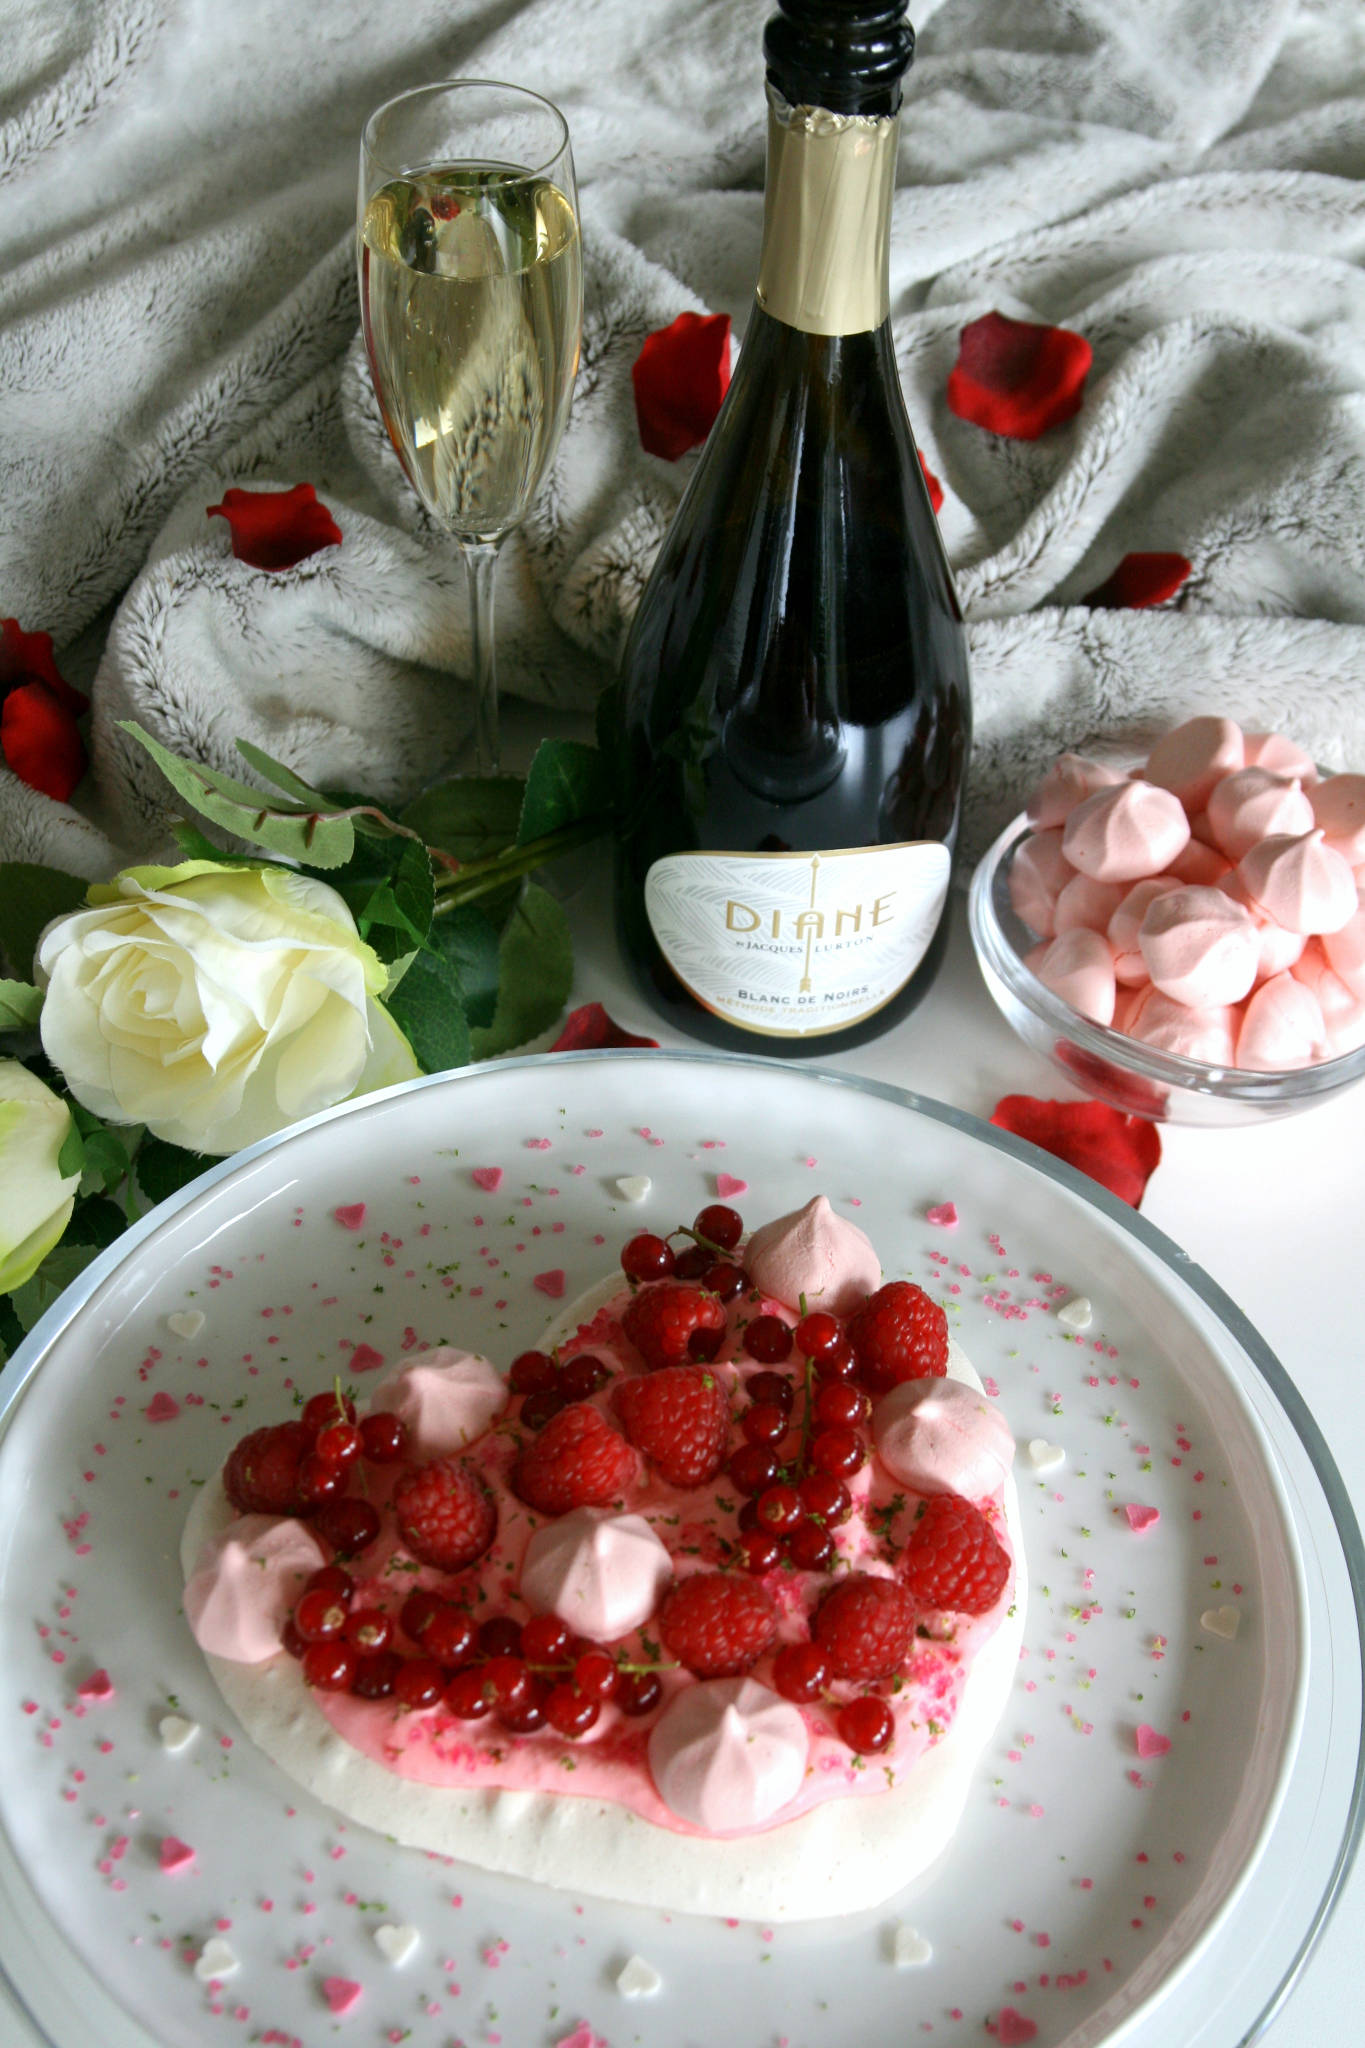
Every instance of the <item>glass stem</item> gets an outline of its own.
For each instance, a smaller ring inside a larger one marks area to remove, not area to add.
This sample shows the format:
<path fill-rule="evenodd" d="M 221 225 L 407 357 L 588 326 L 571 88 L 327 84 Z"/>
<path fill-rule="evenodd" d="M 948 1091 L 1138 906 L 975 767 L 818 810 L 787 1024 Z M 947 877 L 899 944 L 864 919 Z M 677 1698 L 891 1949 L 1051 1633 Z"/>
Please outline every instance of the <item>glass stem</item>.
<path fill-rule="evenodd" d="M 479 776 L 491 776 L 500 773 L 499 715 L 493 638 L 494 584 L 498 552 L 497 542 L 463 544 L 462 548 L 468 575 L 472 670 L 475 699 L 475 769 Z"/>

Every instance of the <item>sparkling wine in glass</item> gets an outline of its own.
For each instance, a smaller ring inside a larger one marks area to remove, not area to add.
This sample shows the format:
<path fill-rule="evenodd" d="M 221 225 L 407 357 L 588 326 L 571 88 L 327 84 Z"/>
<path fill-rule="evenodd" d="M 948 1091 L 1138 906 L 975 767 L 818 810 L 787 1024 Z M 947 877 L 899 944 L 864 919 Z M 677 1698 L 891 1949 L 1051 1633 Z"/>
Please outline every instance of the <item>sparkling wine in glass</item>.
<path fill-rule="evenodd" d="M 567 125 L 557 108 L 534 92 L 493 82 L 453 81 L 408 91 L 380 107 L 366 125 L 362 141 L 358 220 L 358 265 L 363 326 L 370 368 L 384 421 L 405 471 L 427 510 L 457 541 L 468 569 L 476 711 L 475 750 L 478 773 L 496 773 L 499 765 L 497 690 L 493 654 L 493 587 L 498 548 L 535 502 L 567 419 L 582 334 L 582 277 L 575 180 Z"/>

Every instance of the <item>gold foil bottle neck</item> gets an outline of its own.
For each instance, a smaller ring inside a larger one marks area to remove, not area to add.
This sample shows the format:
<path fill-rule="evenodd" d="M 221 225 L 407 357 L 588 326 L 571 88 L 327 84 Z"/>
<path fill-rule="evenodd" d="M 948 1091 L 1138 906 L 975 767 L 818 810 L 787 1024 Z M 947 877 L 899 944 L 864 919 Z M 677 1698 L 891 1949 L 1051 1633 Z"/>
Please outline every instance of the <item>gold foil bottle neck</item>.
<path fill-rule="evenodd" d="M 758 303 L 771 317 L 807 333 L 841 336 L 879 328 L 889 313 L 889 223 L 896 168 L 897 118 L 838 114 L 819 107 L 792 107 L 770 86 L 764 233 L 757 288 Z"/>

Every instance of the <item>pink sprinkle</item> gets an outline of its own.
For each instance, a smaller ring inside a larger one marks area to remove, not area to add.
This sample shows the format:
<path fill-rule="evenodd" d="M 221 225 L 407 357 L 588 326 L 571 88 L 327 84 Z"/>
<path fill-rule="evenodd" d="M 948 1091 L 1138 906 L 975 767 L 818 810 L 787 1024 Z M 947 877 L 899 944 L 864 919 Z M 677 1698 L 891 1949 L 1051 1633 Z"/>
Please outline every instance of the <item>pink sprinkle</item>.
<path fill-rule="evenodd" d="M 1144 1723 L 1137 1726 L 1135 1744 L 1138 1756 L 1144 1760 L 1149 1760 L 1161 1757 L 1167 1754 L 1172 1746 L 1170 1738 L 1155 1731 L 1150 1725 Z"/>
<path fill-rule="evenodd" d="M 575 2029 L 556 2043 L 554 2048 L 609 2048 L 609 2044 L 595 2033 L 586 2021 L 581 2021 Z"/>
<path fill-rule="evenodd" d="M 323 1993 L 330 2011 L 336 2016 L 343 2016 L 351 2011 L 361 1999 L 363 1988 L 360 1983 L 337 1976 L 330 1976 L 323 1980 Z"/>
<path fill-rule="evenodd" d="M 161 1840 L 158 1855 L 161 1870 L 168 1874 L 178 1873 L 188 1868 L 195 1860 L 195 1850 L 182 1840 L 174 1836 L 169 1836 Z"/>
<path fill-rule="evenodd" d="M 719 1198 L 725 1200 L 742 1195 L 748 1191 L 749 1184 L 743 1179 L 732 1175 L 727 1172 L 721 1172 L 716 1175 L 716 1192 Z"/>
<path fill-rule="evenodd" d="M 357 1344 L 351 1354 L 350 1365 L 355 1372 L 363 1372 L 377 1369 L 385 1363 L 384 1355 L 366 1342 Z"/>
<path fill-rule="evenodd" d="M 1011 2006 L 1005 2006 L 999 2011 L 995 2029 L 998 2041 L 1008 2048 L 1022 2048 L 1022 2045 L 1035 2039 L 1038 2030 L 1036 2022 L 1020 2013 Z"/>
<path fill-rule="evenodd" d="M 367 1211 L 365 1203 L 361 1202 L 337 1207 L 333 1212 L 335 1220 L 345 1229 L 358 1231 L 364 1222 Z"/>
<path fill-rule="evenodd" d="M 960 1219 L 954 1202 L 948 1201 L 930 1206 L 926 1212 L 926 1220 L 932 1225 L 945 1228 L 955 1227 Z"/>
<path fill-rule="evenodd" d="M 528 1149 L 546 1150 L 551 1149 L 551 1139 L 542 1137 L 527 1139 L 526 1144 Z"/>
<path fill-rule="evenodd" d="M 79 1698 L 101 1702 L 106 1702 L 115 1698 L 115 1689 L 107 1671 L 102 1668 L 97 1670 L 79 1684 L 78 1691 Z"/>
<path fill-rule="evenodd" d="M 154 1423 L 175 1419 L 181 1413 L 180 1404 L 168 1393 L 159 1390 L 144 1411 L 147 1420 Z"/>
<path fill-rule="evenodd" d="M 1160 1520 L 1160 1510 L 1154 1507 L 1133 1503 L 1124 1505 L 1124 1513 L 1130 1527 L 1136 1533 L 1141 1534 Z"/>
<path fill-rule="evenodd" d="M 534 1276 L 532 1284 L 539 1291 L 553 1299 L 562 1298 L 566 1290 L 566 1275 L 563 1269 L 552 1269 Z"/>

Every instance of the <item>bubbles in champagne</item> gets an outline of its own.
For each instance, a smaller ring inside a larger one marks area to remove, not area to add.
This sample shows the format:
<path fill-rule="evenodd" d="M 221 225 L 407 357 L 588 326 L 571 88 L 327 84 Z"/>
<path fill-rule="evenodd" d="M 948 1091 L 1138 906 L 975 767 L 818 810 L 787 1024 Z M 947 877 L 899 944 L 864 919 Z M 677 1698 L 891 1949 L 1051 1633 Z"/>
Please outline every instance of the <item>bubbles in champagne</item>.
<path fill-rule="evenodd" d="M 360 237 L 361 294 L 367 349 L 386 424 L 414 487 L 431 512 L 462 540 L 494 540 L 523 516 L 539 489 L 566 419 L 576 366 L 581 318 L 581 260 L 577 222 L 570 201 L 553 183 L 495 165 L 438 166 L 386 184 L 368 203 Z"/>

